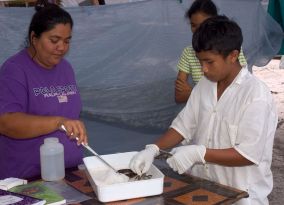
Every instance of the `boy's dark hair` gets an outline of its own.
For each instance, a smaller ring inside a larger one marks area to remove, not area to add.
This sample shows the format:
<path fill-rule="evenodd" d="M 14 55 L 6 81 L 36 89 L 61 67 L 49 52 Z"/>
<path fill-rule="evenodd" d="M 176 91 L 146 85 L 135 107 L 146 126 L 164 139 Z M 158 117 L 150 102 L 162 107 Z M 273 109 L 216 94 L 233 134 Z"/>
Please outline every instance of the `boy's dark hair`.
<path fill-rule="evenodd" d="M 185 17 L 189 19 L 190 19 L 192 15 L 196 13 L 201 12 L 213 17 L 214 16 L 216 16 L 218 14 L 217 9 L 214 3 L 210 0 L 195 0 L 192 4 L 191 6 L 185 14 Z"/>
<path fill-rule="evenodd" d="M 234 49 L 240 51 L 243 40 L 241 29 L 234 21 L 230 20 L 225 16 L 217 16 L 208 19 L 203 22 L 193 35 L 192 41 L 192 45 L 195 52 L 208 51 L 215 51 L 222 55 L 223 57 L 227 57 Z"/>
<path fill-rule="evenodd" d="M 36 12 L 33 16 L 30 24 L 28 34 L 28 40 L 30 45 L 31 43 L 31 36 L 30 36 L 32 31 L 34 32 L 36 37 L 39 38 L 43 32 L 46 32 L 52 29 L 58 24 L 70 24 L 71 28 L 73 27 L 73 21 L 71 15 L 63 9 L 58 6 L 55 4 L 48 3 L 48 1 L 46 0 L 38 0 L 35 7 Z"/>

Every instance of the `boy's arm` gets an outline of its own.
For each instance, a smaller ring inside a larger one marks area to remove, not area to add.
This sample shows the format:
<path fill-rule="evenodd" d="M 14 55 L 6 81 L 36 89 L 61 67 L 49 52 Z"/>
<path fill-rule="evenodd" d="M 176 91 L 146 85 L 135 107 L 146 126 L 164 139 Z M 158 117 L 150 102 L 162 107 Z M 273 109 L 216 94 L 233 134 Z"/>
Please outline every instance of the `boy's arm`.
<path fill-rule="evenodd" d="M 245 158 L 237 152 L 234 148 L 222 149 L 206 149 L 204 145 L 188 145 L 186 146 L 181 146 L 173 149 L 171 152 L 174 155 L 166 160 L 168 164 L 173 170 L 178 172 L 179 174 L 183 174 L 187 170 L 191 168 L 194 164 L 199 163 L 210 163 L 217 164 L 223 166 L 246 166 L 254 164 Z"/>
<path fill-rule="evenodd" d="M 167 131 L 167 132 L 160 137 L 155 143 L 160 149 L 168 149 L 173 147 L 180 143 L 183 139 L 184 140 L 183 136 L 176 131 L 175 129 L 171 128 Z"/>
<path fill-rule="evenodd" d="M 255 164 L 244 157 L 238 152 L 233 148 L 223 149 L 208 149 L 207 147 L 206 152 L 206 153 L 204 158 L 206 162 L 211 163 L 212 163 L 224 166 L 245 166 Z"/>
<path fill-rule="evenodd" d="M 160 137 L 156 142 L 156 144 L 152 144 L 146 145 L 145 149 L 137 153 L 131 160 L 129 164 L 130 169 L 134 172 L 140 175 L 147 172 L 150 168 L 150 167 L 154 160 L 154 157 L 158 155 L 160 149 L 166 149 L 171 148 L 183 140 L 183 137 L 176 131 L 172 128 L 170 128 L 167 132 Z"/>

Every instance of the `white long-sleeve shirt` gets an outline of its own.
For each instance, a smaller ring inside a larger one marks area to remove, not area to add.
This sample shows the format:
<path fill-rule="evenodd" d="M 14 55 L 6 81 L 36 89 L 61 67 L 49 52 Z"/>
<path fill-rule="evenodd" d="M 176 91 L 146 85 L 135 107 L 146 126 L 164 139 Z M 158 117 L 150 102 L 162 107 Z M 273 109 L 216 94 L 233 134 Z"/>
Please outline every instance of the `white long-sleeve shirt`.
<path fill-rule="evenodd" d="M 268 205 L 267 195 L 271 192 L 273 185 L 273 181 L 271 169 L 272 155 L 274 136 L 277 124 L 277 111 L 270 91 L 265 84 L 252 75 L 246 68 L 243 68 L 235 79 L 217 101 L 217 83 L 210 81 L 204 76 L 193 90 L 189 99 L 186 105 L 172 123 L 171 127 L 180 133 L 185 138 L 184 142 L 188 144 L 201 144 L 206 146 L 207 148 L 218 149 L 234 148 L 243 156 L 255 164 L 254 165 L 238 167 L 230 167 L 207 163 L 204 165 L 194 165 L 190 172 L 193 175 L 205 178 L 249 192 L 249 198 L 240 200 L 237 204 L 248 205 Z"/>

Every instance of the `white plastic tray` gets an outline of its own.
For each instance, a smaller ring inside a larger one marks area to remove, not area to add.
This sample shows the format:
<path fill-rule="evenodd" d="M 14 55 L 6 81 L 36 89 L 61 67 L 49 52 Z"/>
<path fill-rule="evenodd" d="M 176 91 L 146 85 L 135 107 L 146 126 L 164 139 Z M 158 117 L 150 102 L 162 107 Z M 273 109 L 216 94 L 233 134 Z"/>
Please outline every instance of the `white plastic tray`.
<path fill-rule="evenodd" d="M 164 176 L 160 170 L 156 167 L 153 164 L 147 174 L 153 175 L 151 179 L 144 180 L 119 183 L 107 185 L 101 185 L 96 182 L 95 174 L 107 169 L 106 165 L 101 162 L 97 157 L 93 156 L 91 157 L 85 157 L 83 160 L 86 167 L 88 178 L 90 182 L 93 189 L 97 196 L 99 201 L 103 202 L 107 202 L 143 197 L 157 195 L 161 194 L 163 191 L 163 186 Z M 121 169 L 128 169 L 128 166 L 131 159 L 137 152 L 128 152 L 124 153 L 120 153 L 107 155 L 102 155 L 103 158 L 115 168 L 118 170 Z"/>

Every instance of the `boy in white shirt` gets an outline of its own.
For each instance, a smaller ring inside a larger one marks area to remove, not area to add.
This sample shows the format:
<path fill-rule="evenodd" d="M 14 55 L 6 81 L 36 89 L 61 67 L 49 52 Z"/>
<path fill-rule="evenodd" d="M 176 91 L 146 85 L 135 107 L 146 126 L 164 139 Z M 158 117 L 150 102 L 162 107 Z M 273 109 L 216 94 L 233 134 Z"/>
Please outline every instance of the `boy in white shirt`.
<path fill-rule="evenodd" d="M 130 163 L 130 169 L 139 174 L 147 172 L 154 159 L 159 153 L 159 149 L 165 149 L 172 148 L 182 142 L 184 146 L 178 146 L 171 151 L 173 156 L 168 158 L 167 162 L 171 168 L 181 174 L 187 171 L 191 174 L 247 191 L 250 198 L 240 200 L 237 204 L 247 205 L 252 204 L 268 204 L 267 196 L 272 191 L 273 181 L 271 170 L 272 152 L 274 138 L 277 122 L 277 111 L 271 94 L 267 86 L 250 73 L 246 68 L 242 68 L 238 60 L 243 38 L 240 27 L 234 22 L 223 16 L 217 16 L 206 20 L 193 35 L 192 44 L 204 72 L 204 76 L 194 88 L 186 105 L 174 120 L 168 131 L 157 140 L 155 144 L 147 145 L 145 149 L 134 156 Z"/>

